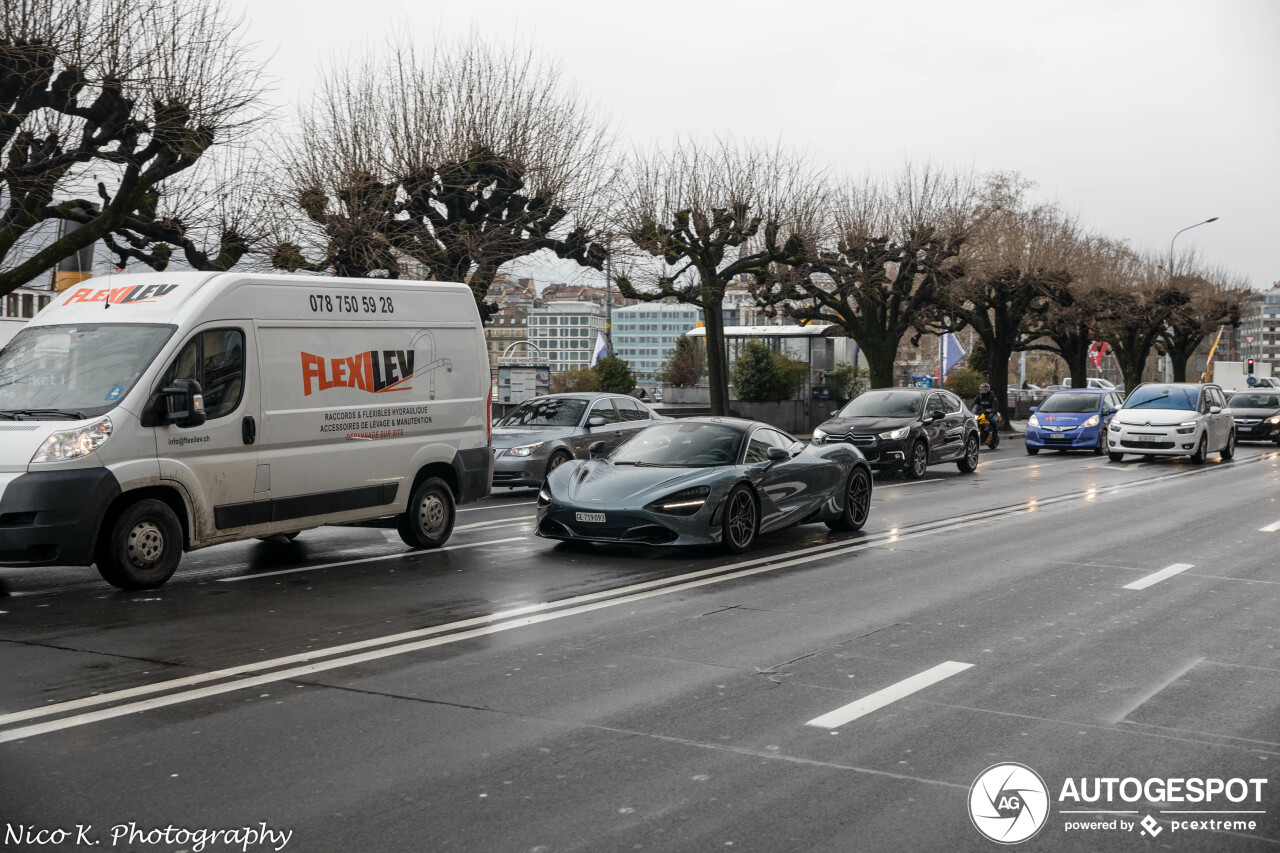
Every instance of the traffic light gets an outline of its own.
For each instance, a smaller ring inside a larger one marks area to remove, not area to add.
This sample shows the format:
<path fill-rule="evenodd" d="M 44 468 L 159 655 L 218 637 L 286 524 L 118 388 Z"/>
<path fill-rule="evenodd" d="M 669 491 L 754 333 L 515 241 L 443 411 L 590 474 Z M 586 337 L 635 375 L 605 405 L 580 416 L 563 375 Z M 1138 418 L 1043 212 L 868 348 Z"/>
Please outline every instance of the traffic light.
<path fill-rule="evenodd" d="M 1253 358 L 1249 358 L 1247 361 L 1247 374 L 1250 375 L 1254 374 L 1254 370 L 1255 362 Z"/>

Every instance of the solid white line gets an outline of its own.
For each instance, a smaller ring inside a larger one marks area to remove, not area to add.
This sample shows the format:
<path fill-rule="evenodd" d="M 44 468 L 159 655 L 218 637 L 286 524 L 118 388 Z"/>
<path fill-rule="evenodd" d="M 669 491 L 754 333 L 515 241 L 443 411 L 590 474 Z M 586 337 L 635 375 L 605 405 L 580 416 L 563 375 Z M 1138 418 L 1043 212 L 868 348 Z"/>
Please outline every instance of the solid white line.
<path fill-rule="evenodd" d="M 214 579 L 218 582 L 237 582 L 300 572 L 317 571 L 338 567 L 394 559 L 401 559 L 413 556 L 419 556 L 440 552 L 472 548 L 520 540 L 528 537 L 511 537 L 511 538 L 464 544 L 433 549 L 415 550 L 380 556 L 267 572 Z"/>
<path fill-rule="evenodd" d="M 1187 564 L 1175 563 L 1163 569 L 1148 575 L 1123 587 L 1124 589 L 1139 590 L 1144 589 L 1194 567 L 1194 564 Z"/>
<path fill-rule="evenodd" d="M 508 507 L 532 505 L 537 501 L 527 501 L 525 502 L 518 502 L 498 504 L 490 506 L 480 506 L 461 508 L 456 511 L 460 512 L 466 512 L 486 510 L 502 509 Z"/>
<path fill-rule="evenodd" d="M 1260 528 L 1260 532 L 1268 532 L 1268 533 L 1280 531 L 1280 520 L 1274 523 Z"/>
<path fill-rule="evenodd" d="M 883 489 L 900 487 L 924 483 L 941 481 L 944 478 L 932 478 L 926 479 L 910 481 L 874 487 L 874 491 L 878 491 Z"/>
<path fill-rule="evenodd" d="M 833 729 L 864 716 L 925 688 L 970 668 L 973 664 L 951 661 L 947 661 L 828 713 L 808 721 L 805 725 Z"/>

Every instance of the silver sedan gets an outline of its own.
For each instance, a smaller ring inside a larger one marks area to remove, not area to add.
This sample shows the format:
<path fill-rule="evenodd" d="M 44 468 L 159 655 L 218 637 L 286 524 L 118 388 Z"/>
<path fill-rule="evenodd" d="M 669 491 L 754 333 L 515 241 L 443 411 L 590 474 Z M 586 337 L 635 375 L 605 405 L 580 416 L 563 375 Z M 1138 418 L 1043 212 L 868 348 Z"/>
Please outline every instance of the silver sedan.
<path fill-rule="evenodd" d="M 609 452 L 636 431 L 659 421 L 668 420 L 632 397 L 606 393 L 573 393 L 544 396 L 527 401 L 493 423 L 492 440 L 494 459 L 493 487 L 540 486 L 551 471 L 570 459 L 589 459 L 589 447 L 597 442 L 604 442 L 603 452 Z"/>

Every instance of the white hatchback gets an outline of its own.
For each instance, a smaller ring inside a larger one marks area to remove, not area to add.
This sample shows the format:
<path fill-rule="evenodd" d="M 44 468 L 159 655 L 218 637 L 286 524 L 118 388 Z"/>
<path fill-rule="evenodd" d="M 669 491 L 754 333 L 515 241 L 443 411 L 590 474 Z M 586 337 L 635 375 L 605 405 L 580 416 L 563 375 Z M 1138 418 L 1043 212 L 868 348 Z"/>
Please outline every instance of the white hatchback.
<path fill-rule="evenodd" d="M 1203 464 L 1209 452 L 1218 452 L 1224 461 L 1233 458 L 1236 442 L 1234 422 L 1222 391 L 1218 385 L 1183 383 L 1144 383 L 1130 394 L 1112 420 L 1107 433 L 1107 447 L 1110 461 L 1120 462 L 1126 453 L 1144 456 L 1189 456 L 1194 463 Z"/>

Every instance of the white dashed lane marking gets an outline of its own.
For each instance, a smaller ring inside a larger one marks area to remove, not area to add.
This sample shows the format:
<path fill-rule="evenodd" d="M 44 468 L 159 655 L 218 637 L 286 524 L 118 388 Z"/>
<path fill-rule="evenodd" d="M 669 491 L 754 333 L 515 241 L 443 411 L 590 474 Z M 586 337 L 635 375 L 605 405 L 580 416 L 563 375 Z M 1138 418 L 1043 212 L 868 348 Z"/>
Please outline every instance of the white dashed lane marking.
<path fill-rule="evenodd" d="M 951 661 L 947 661 L 828 713 L 808 721 L 805 725 L 831 729 L 839 727 L 970 668 L 973 664 Z"/>

